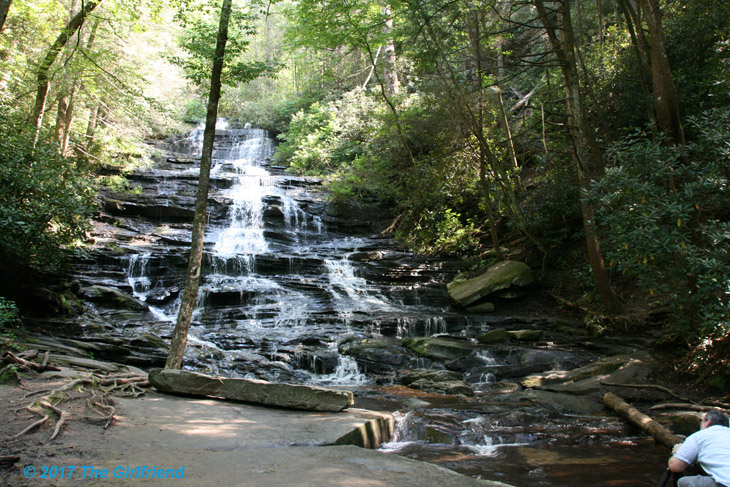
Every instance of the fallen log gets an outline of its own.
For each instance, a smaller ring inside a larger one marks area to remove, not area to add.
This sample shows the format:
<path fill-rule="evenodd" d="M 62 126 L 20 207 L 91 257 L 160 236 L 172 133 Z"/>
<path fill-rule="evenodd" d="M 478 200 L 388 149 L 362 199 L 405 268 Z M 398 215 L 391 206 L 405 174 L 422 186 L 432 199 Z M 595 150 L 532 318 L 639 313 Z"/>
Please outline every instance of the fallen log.
<path fill-rule="evenodd" d="M 162 392 L 199 396 L 208 396 L 285 408 L 315 411 L 338 412 L 351 406 L 354 401 L 352 392 L 310 386 L 275 383 L 258 380 L 213 377 L 202 374 L 174 369 L 152 369 L 149 374 L 149 382 Z"/>
<path fill-rule="evenodd" d="M 614 394 L 609 392 L 603 396 L 604 403 L 619 415 L 653 436 L 658 443 L 670 449 L 676 444 L 680 443 L 684 440 L 675 435 L 669 430 L 648 416 L 642 413 L 619 397 Z"/>

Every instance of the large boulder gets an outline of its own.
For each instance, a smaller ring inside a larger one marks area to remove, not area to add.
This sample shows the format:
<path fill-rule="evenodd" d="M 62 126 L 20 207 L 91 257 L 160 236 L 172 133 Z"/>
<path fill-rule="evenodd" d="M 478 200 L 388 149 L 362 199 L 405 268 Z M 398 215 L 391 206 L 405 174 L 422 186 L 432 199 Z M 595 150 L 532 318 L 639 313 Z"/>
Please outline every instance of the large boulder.
<path fill-rule="evenodd" d="M 528 376 L 523 379 L 522 384 L 525 387 L 560 393 L 567 393 L 576 395 L 585 394 L 599 394 L 606 391 L 606 384 L 632 384 L 644 382 L 652 372 L 653 360 L 648 352 L 639 352 L 632 354 L 625 354 L 602 358 L 584 366 L 567 371 L 553 370 Z M 625 395 L 629 391 L 621 393 Z"/>
<path fill-rule="evenodd" d="M 524 330 L 515 330 L 507 331 L 506 334 L 511 338 L 520 341 L 536 341 L 541 339 L 543 334 L 543 330 L 522 329 Z"/>
<path fill-rule="evenodd" d="M 315 411 L 338 412 L 350 407 L 354 402 L 353 394 L 349 391 L 335 390 L 319 387 L 274 383 L 259 380 L 213 377 L 202 374 L 174 369 L 152 369 L 149 374 L 150 383 L 162 392 L 203 396 L 211 396 L 277 407 Z"/>
<path fill-rule="evenodd" d="M 531 270 L 526 264 L 518 261 L 505 261 L 491 266 L 484 274 L 472 279 L 456 279 L 447 285 L 449 296 L 462 306 L 467 307 L 476 303 L 487 296 L 496 292 L 509 289 L 523 287 L 531 284 L 534 280 Z"/>
<path fill-rule="evenodd" d="M 421 337 L 417 338 L 409 338 L 403 340 L 403 344 L 421 356 L 438 360 L 447 361 L 463 358 L 471 354 L 474 349 L 474 345 L 467 341 L 463 340 L 434 337 Z"/>
<path fill-rule="evenodd" d="M 451 395 L 459 395 L 474 396 L 474 390 L 466 384 L 461 374 L 453 371 L 424 369 L 402 370 L 401 382 L 405 385 L 411 388 L 423 390 L 430 392 Z"/>
<path fill-rule="evenodd" d="M 409 363 L 412 357 L 405 348 L 401 346 L 397 340 L 387 339 L 364 339 L 342 343 L 338 348 L 339 353 L 345 355 L 353 357 L 364 372 L 387 374 L 405 366 Z"/>
<path fill-rule="evenodd" d="M 480 335 L 476 336 L 476 340 L 480 343 L 485 344 L 491 344 L 500 343 L 504 341 L 507 336 L 507 330 L 501 328 L 497 328 L 488 331 Z"/>
<path fill-rule="evenodd" d="M 444 370 L 422 369 L 413 369 L 411 370 L 404 370 L 400 372 L 401 381 L 404 385 L 408 386 L 415 382 L 423 380 L 434 382 L 446 382 L 463 381 L 463 376 L 459 372 Z"/>
<path fill-rule="evenodd" d="M 98 285 L 95 285 L 85 288 L 80 291 L 81 297 L 94 302 L 99 303 L 112 308 L 129 310 L 134 311 L 145 311 L 149 308 L 146 303 L 132 296 L 127 294 L 116 288 Z"/>

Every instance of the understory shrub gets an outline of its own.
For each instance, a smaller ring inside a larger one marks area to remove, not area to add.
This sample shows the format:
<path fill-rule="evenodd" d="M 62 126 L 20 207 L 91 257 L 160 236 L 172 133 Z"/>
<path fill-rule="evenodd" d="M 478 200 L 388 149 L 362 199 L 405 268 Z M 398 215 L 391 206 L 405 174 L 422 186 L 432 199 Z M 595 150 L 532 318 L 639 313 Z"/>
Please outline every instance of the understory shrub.
<path fill-rule="evenodd" d="M 689 119 L 686 127 L 689 143 L 683 147 L 670 146 L 663 141 L 652 140 L 647 134 L 638 132 L 622 140 L 610 153 L 616 164 L 607 170 L 605 177 L 594 186 L 589 197 L 597 207 L 596 220 L 600 227 L 606 261 L 616 278 L 630 281 L 634 289 L 652 306 L 667 306 L 672 312 L 672 324 L 677 334 L 693 344 L 692 358 L 684 364 L 687 371 L 712 362 L 712 370 L 719 370 L 728 356 L 718 353 L 721 345 L 729 340 L 730 298 L 730 133 L 730 110 L 713 110 Z"/>
<path fill-rule="evenodd" d="M 40 142 L 32 149 L 33 138 L 31 130 L 21 132 L 7 120 L 0 119 L 0 130 L 4 135 L 0 139 L 0 238 L 0 256 L 5 262 L 4 266 L 11 265 L 17 268 L 27 267 L 39 270 L 58 268 L 63 262 L 66 249 L 83 239 L 89 226 L 89 219 L 96 207 L 95 192 L 91 182 L 88 165 L 83 158 L 59 156 L 57 146 Z"/>

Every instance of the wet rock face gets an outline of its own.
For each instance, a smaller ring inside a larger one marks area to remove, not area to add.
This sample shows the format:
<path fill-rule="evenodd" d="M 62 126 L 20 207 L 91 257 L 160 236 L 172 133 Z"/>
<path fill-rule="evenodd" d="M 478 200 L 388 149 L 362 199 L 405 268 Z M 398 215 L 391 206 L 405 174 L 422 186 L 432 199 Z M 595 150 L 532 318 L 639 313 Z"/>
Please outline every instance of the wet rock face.
<path fill-rule="evenodd" d="M 420 337 L 406 340 L 405 343 L 409 348 L 421 356 L 434 359 L 446 361 L 463 358 L 471 354 L 475 347 L 468 341 L 445 338 Z"/>
<path fill-rule="evenodd" d="M 410 362 L 412 357 L 408 350 L 401 345 L 399 340 L 367 339 L 349 342 L 339 345 L 338 351 L 342 354 L 354 357 L 363 370 L 379 374 L 388 374 L 407 366 Z"/>

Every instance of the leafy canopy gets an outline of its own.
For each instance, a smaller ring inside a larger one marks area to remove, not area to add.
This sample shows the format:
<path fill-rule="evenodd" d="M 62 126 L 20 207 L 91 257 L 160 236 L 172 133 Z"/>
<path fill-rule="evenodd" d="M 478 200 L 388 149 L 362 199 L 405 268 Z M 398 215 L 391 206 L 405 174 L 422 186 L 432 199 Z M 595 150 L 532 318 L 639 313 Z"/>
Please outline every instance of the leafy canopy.
<path fill-rule="evenodd" d="M 216 1 L 198 3 L 182 0 L 178 4 L 178 11 L 175 18 L 185 28 L 180 44 L 188 56 L 170 56 L 170 62 L 183 68 L 187 78 L 198 86 L 204 86 L 209 80 L 215 52 L 220 10 L 220 2 Z M 242 82 L 247 82 L 266 74 L 272 77 L 281 66 L 272 62 L 242 60 L 241 56 L 247 51 L 250 43 L 250 37 L 256 35 L 256 20 L 262 13 L 262 3 L 258 1 L 251 1 L 244 7 L 234 5 L 231 15 L 221 80 L 223 84 L 234 86 Z"/>

